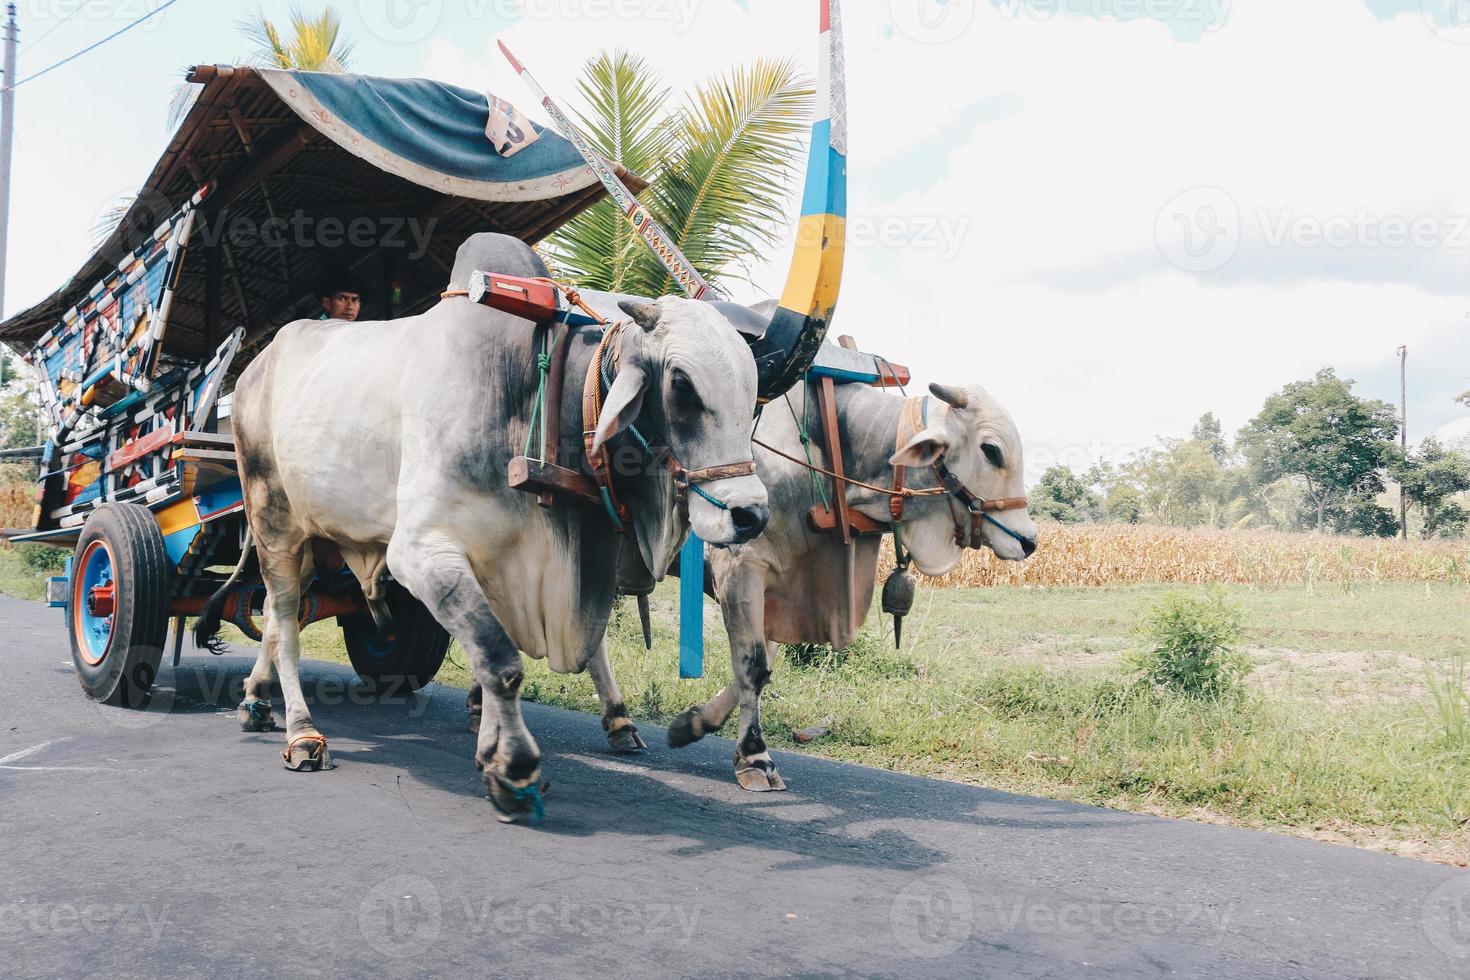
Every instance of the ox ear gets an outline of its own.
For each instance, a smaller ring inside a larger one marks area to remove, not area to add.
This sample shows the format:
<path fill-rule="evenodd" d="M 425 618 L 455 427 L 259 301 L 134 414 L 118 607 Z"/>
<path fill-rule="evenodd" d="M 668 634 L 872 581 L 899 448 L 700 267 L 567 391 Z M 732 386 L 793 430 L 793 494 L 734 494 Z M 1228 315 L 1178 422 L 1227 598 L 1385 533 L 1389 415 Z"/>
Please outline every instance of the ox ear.
<path fill-rule="evenodd" d="M 654 330 L 658 323 L 661 311 L 659 304 L 655 301 L 621 300 L 618 304 L 619 308 L 631 318 L 641 328 L 646 332 Z"/>
<path fill-rule="evenodd" d="M 607 441 L 633 424 L 641 410 L 645 392 L 648 386 L 647 375 L 636 363 L 629 363 L 622 366 L 608 394 L 598 419 L 591 454 L 595 455 Z"/>
<path fill-rule="evenodd" d="M 941 427 L 931 427 L 916 434 L 890 458 L 890 464 L 895 466 L 918 467 L 931 465 L 950 447 L 950 440 L 946 431 Z"/>

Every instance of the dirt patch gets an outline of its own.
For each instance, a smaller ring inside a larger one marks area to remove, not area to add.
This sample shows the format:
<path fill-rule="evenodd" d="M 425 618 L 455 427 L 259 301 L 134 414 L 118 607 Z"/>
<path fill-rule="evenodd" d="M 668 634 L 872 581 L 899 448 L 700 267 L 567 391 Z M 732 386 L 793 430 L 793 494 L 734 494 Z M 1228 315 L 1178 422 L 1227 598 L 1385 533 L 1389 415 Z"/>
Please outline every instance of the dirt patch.
<path fill-rule="evenodd" d="M 1248 651 L 1256 668 L 1251 677 L 1253 683 L 1270 692 L 1300 697 L 1325 698 L 1337 703 L 1368 705 L 1421 700 L 1425 694 L 1424 662 L 1420 657 L 1391 651 L 1306 651 L 1278 648 L 1259 648 Z"/>

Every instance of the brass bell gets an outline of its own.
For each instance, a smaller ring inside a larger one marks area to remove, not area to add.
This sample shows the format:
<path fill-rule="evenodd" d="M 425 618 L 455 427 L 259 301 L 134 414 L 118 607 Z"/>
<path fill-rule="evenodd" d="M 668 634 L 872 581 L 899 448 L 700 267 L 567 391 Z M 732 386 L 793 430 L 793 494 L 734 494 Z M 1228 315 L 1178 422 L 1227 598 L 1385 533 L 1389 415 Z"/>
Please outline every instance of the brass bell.
<path fill-rule="evenodd" d="M 894 617 L 895 647 L 901 648 L 902 620 L 912 609 L 915 597 L 917 584 L 916 580 L 905 564 L 896 567 L 885 582 L 882 594 L 882 611 Z"/>

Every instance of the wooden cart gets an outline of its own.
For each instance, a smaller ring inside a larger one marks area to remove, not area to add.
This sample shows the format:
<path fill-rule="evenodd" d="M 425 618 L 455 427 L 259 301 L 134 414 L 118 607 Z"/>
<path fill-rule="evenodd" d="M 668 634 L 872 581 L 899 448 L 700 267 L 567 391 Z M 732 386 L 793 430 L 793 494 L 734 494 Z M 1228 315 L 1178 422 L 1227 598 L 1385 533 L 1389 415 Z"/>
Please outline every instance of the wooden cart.
<path fill-rule="evenodd" d="M 38 542 L 75 549 L 63 574 L 49 580 L 48 603 L 64 610 L 78 675 L 88 697 L 133 707 L 146 703 L 173 625 L 173 662 L 181 656 L 184 625 L 224 583 L 240 556 L 247 531 L 226 402 L 235 376 L 283 323 L 319 312 L 314 288 L 326 268 L 344 268 L 369 286 L 364 318 L 389 319 L 418 312 L 439 301 L 459 243 L 476 231 L 505 232 L 533 244 L 598 200 L 605 192 L 573 148 L 553 132 L 534 127 L 535 139 L 508 156 L 485 136 L 490 105 L 484 95 L 425 80 L 394 80 L 225 66 L 193 68 L 197 98 L 121 225 L 71 280 L 51 297 L 0 325 L 0 340 L 25 349 L 41 385 L 50 439 L 35 451 L 41 465 L 32 527 L 5 530 L 12 542 Z M 378 633 L 355 580 L 331 545 L 316 548 L 318 575 L 302 602 L 302 623 L 336 618 L 357 673 L 369 682 L 418 688 L 431 679 L 445 656 L 450 637 L 406 590 L 389 583 L 390 634 Z M 256 640 L 264 587 L 247 576 L 227 597 L 224 617 Z M 350 240 L 354 229 L 369 229 L 370 241 Z"/>

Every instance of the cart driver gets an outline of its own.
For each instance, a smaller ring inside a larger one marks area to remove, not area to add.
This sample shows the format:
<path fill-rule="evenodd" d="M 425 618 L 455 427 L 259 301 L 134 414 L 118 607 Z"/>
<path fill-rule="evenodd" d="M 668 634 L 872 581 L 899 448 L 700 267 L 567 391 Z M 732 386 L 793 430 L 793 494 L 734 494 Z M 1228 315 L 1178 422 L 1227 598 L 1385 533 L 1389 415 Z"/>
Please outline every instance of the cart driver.
<path fill-rule="evenodd" d="M 341 320 L 350 322 L 357 320 L 361 312 L 362 292 L 358 283 L 352 275 L 344 270 L 334 270 L 323 279 L 319 296 L 323 312 L 319 318 L 325 320 Z"/>

